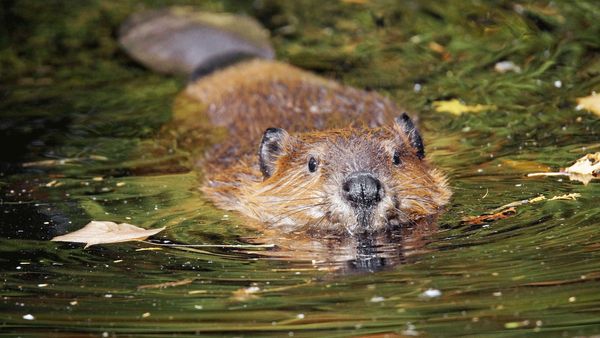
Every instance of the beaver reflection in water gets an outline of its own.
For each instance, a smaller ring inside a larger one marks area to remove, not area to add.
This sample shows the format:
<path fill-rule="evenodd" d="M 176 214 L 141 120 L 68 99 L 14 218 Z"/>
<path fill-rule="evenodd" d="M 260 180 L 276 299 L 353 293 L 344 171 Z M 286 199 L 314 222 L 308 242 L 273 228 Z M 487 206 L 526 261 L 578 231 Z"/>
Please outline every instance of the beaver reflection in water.
<path fill-rule="evenodd" d="M 226 129 L 228 139 L 214 146 L 198 163 L 206 175 L 202 191 L 220 208 L 237 211 L 272 229 L 293 232 L 348 234 L 376 233 L 392 226 L 413 223 L 436 216 L 447 203 L 451 194 L 443 175 L 428 164 L 421 135 L 407 114 L 388 99 L 376 93 L 347 87 L 283 63 L 267 60 L 269 53 L 240 47 L 238 51 L 229 44 L 226 51 L 219 51 L 187 68 L 196 68 L 196 78 L 190 82 L 183 94 L 187 100 L 198 104 L 197 114 L 176 115 L 172 123 L 183 133 L 195 130 L 201 115 L 207 116 L 213 125 Z M 184 15 L 165 12 L 135 18 L 122 34 L 121 42 L 135 58 L 135 48 L 127 47 L 137 41 L 149 42 L 162 52 L 177 56 L 198 46 L 191 41 L 183 46 L 181 42 L 212 34 L 226 40 L 224 30 L 207 30 L 206 26 Z M 262 60 L 240 60 L 235 56 L 244 53 L 259 56 Z M 160 47 L 161 36 L 168 47 Z M 147 34 L 155 28 L 152 39 Z M 218 47 L 210 45 L 206 51 Z M 145 48 L 139 55 L 147 55 Z M 173 49 L 173 40 L 179 44 Z"/>

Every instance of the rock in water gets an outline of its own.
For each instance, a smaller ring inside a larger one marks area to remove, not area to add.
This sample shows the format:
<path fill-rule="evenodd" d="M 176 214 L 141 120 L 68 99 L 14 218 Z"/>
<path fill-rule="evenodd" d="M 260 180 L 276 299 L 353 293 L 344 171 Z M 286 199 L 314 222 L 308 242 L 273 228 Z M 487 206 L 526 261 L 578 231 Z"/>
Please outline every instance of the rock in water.
<path fill-rule="evenodd" d="M 190 7 L 175 7 L 166 9 L 152 10 L 134 14 L 127 19 L 120 29 L 119 36 L 119 42 L 123 48 L 131 57 L 147 67 L 155 71 L 168 74 L 190 74 L 199 69 L 204 72 L 213 65 L 225 62 L 218 59 L 230 60 L 242 57 L 254 57 L 266 59 L 274 59 L 274 52 L 269 41 L 269 32 L 265 29 L 255 20 L 249 17 L 228 14 L 200 12 Z"/>

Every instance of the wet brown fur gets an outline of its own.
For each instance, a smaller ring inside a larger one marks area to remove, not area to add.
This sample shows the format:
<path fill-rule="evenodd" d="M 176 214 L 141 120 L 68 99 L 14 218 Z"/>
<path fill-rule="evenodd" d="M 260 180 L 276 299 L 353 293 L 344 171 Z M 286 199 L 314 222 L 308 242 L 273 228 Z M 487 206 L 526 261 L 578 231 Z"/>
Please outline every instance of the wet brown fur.
<path fill-rule="evenodd" d="M 228 139 L 212 148 L 198 164 L 205 171 L 205 182 L 201 190 L 220 208 L 237 211 L 266 225 L 288 231 L 307 230 L 321 230 L 352 233 L 364 230 L 378 231 L 390 224 L 409 223 L 438 214 L 449 199 L 450 193 L 443 175 L 429 165 L 426 160 L 420 160 L 409 141 L 408 130 L 392 120 L 403 113 L 391 101 L 375 93 L 347 87 L 280 62 L 255 60 L 239 64 L 214 73 L 189 85 L 184 94 L 203 104 L 212 124 L 227 129 Z M 352 172 L 362 170 L 372 172 L 381 180 L 385 191 L 385 197 L 370 216 L 368 229 L 361 229 L 353 211 L 341 198 L 340 191 L 343 178 Z M 283 145 L 283 154 L 276 159 L 274 175 L 264 179 L 258 165 L 257 150 L 265 128 L 278 127 L 288 130 Z M 312 174 L 306 167 L 310 156 L 318 160 L 318 170 Z M 402 165 L 392 165 L 392 157 L 395 151 L 402 153 Z"/>

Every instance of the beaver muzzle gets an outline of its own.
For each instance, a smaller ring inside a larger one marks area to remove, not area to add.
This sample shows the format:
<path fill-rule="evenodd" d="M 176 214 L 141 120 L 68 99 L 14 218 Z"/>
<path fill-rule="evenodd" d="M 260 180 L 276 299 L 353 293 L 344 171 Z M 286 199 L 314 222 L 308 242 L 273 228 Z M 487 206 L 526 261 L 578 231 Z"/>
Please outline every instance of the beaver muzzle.
<path fill-rule="evenodd" d="M 348 176 L 342 185 L 343 196 L 353 207 L 363 209 L 369 209 L 373 207 L 383 199 L 383 190 L 381 182 L 371 174 L 367 172 L 354 172 Z"/>

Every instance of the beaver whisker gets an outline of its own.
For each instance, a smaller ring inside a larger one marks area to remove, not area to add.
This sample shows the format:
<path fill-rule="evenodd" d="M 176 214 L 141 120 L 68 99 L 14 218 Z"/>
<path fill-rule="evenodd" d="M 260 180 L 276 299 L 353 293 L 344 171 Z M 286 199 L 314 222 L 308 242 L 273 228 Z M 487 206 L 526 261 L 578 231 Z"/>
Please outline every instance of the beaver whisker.
<path fill-rule="evenodd" d="M 345 223 L 341 223 L 342 225 L 342 226 L 350 236 L 354 236 L 354 232 L 350 230 L 350 229 Z"/>
<path fill-rule="evenodd" d="M 318 229 L 318 228 L 323 221 L 328 217 L 328 215 L 326 212 L 324 215 L 319 218 L 317 222 L 313 225 L 311 225 L 312 228 L 317 229 Z"/>
<path fill-rule="evenodd" d="M 418 184 L 414 185 L 414 181 L 413 183 L 412 181 L 413 186 L 408 187 L 401 183 L 396 184 L 398 185 L 392 185 L 391 187 L 394 191 L 401 192 L 410 192 L 415 191 L 420 192 L 427 191 L 431 191 L 429 187 Z"/>
<path fill-rule="evenodd" d="M 429 198 L 421 197 L 411 197 L 407 196 L 405 197 L 401 197 L 402 200 L 410 200 L 427 203 L 434 203 L 433 199 Z"/>
<path fill-rule="evenodd" d="M 411 176 L 400 173 L 398 176 L 394 181 L 395 181 L 393 185 L 395 186 L 397 185 L 409 183 L 412 184 L 417 184 L 422 185 L 418 181 L 422 179 L 426 180 L 427 181 L 423 183 L 432 183 L 428 181 L 432 178 L 426 176 L 429 176 L 425 174 L 416 176 Z"/>
<path fill-rule="evenodd" d="M 418 187 L 411 187 L 407 188 L 404 186 L 391 186 L 390 188 L 395 192 L 402 192 L 402 193 L 418 191 L 423 191 L 418 189 L 420 188 Z"/>
<path fill-rule="evenodd" d="M 426 183 L 430 183 L 431 182 L 431 178 L 426 174 L 421 174 L 423 175 L 413 176 L 401 175 L 403 176 L 409 181 L 413 182 L 417 180 L 418 179 L 425 179 L 429 182 Z"/>
<path fill-rule="evenodd" d="M 289 194 L 293 194 L 294 193 L 299 194 L 304 193 L 307 189 L 311 188 L 309 186 L 312 182 L 309 180 L 307 180 L 300 185 L 296 185 L 294 184 L 296 180 L 300 180 L 303 178 L 301 177 L 293 177 L 284 185 L 275 186 L 273 185 L 269 186 L 267 191 L 272 193 L 276 193 L 279 191 L 283 190 L 287 190 L 288 195 Z M 291 185 L 293 189 L 289 189 Z M 300 189 L 305 189 L 303 190 Z"/>
<path fill-rule="evenodd" d="M 399 214 L 399 218 L 403 219 L 402 223 L 405 224 L 413 225 L 417 225 L 416 221 L 415 219 L 411 219 L 407 213 L 405 211 L 398 208 L 393 208 L 393 211 L 395 211 Z"/>
<path fill-rule="evenodd" d="M 293 209 L 288 209 L 288 211 L 292 211 L 297 209 L 300 208 L 310 207 L 317 206 L 325 205 L 327 203 L 325 202 L 321 202 L 317 203 L 310 204 L 294 205 L 284 205 L 281 207 L 286 208 L 291 208 Z"/>
<path fill-rule="evenodd" d="M 412 222 L 406 213 L 402 210 L 398 208 L 395 207 L 390 210 L 397 212 L 395 213 L 399 214 L 395 218 L 404 220 L 403 221 L 403 223 L 410 222 Z M 390 223 L 389 222 L 391 218 L 387 217 L 385 217 L 386 222 Z"/>
<path fill-rule="evenodd" d="M 273 217 L 279 217 L 279 218 L 273 221 L 272 219 L 267 220 L 268 223 L 275 224 L 285 218 L 296 214 L 305 210 L 307 210 L 311 208 L 321 206 L 327 204 L 325 203 L 321 203 L 317 204 L 305 206 L 303 206 L 290 210 L 289 210 L 282 214 L 279 214 Z"/>
<path fill-rule="evenodd" d="M 279 203 L 292 202 L 308 200 L 323 199 L 325 198 L 321 196 L 315 196 L 313 197 L 297 198 L 285 199 L 281 199 L 273 201 L 266 201 L 262 203 L 275 203 L 275 204 Z"/>

